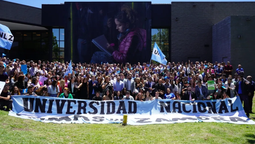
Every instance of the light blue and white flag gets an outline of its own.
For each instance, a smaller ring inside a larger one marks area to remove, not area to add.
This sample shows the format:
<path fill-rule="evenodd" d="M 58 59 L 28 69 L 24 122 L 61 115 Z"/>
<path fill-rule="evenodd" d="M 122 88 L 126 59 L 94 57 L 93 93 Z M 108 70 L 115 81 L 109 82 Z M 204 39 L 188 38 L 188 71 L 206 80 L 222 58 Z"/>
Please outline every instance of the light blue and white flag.
<path fill-rule="evenodd" d="M 154 47 L 152 53 L 151 60 L 153 60 L 165 65 L 167 64 L 167 59 L 166 61 L 165 56 L 160 49 L 156 43 L 155 41 Z"/>
<path fill-rule="evenodd" d="M 71 59 L 67 69 L 66 70 L 65 75 L 64 73 L 64 77 L 70 73 L 72 74 L 72 64 Z"/>
<path fill-rule="evenodd" d="M 7 26 L 0 24 L 0 47 L 6 49 L 10 50 L 12 46 L 13 40 L 14 42 L 14 37 L 11 32 L 9 28 Z"/>

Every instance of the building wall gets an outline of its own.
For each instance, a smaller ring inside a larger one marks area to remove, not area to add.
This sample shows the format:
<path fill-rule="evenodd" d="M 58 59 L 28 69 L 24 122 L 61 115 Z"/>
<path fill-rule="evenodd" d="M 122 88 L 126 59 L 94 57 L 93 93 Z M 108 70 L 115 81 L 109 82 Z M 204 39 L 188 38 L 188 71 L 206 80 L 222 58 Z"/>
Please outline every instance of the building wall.
<path fill-rule="evenodd" d="M 18 4 L 4 1 L 0 1 L 0 19 L 5 20 L 17 22 L 31 24 L 37 25 L 41 25 L 41 9 L 39 8 L 32 7 Z"/>
<path fill-rule="evenodd" d="M 151 15 L 152 19 L 151 26 L 153 28 L 169 28 L 170 30 L 171 26 L 171 5 L 161 4 L 152 4 L 151 7 Z"/>
<path fill-rule="evenodd" d="M 213 62 L 217 61 L 220 62 L 225 61 L 223 62 L 231 61 L 231 17 L 227 17 L 222 21 L 214 25 L 212 29 L 212 60 Z"/>
<path fill-rule="evenodd" d="M 169 34 L 168 38 L 169 44 L 169 50 L 168 54 L 164 54 L 167 56 L 167 55 L 169 56 L 167 60 L 170 61 L 171 59 L 171 44 L 170 46 L 171 35 L 170 30 L 171 32 L 171 5 L 163 4 L 152 4 L 151 7 L 151 18 L 152 16 L 151 26 L 152 30 L 153 28 L 162 29 L 169 29 Z M 151 55 L 151 52 L 150 53 Z"/>
<path fill-rule="evenodd" d="M 255 53 L 255 39 L 254 41 L 255 35 L 255 16 L 232 16 L 231 19 L 231 63 L 235 69 L 237 68 L 238 64 L 241 64 L 244 69 L 246 75 L 252 75 L 254 79 L 255 77 L 255 70 L 253 66 L 253 62 L 255 62 L 254 51 Z"/>
<path fill-rule="evenodd" d="M 69 15 L 66 15 L 66 13 L 65 6 L 63 5 L 42 5 L 42 24 L 43 26 L 58 27 L 64 27 L 65 25 L 65 23 L 68 16 L 69 19 Z"/>
<path fill-rule="evenodd" d="M 190 58 L 192 59 L 205 60 L 212 61 L 212 26 L 217 23 L 229 16 L 250 16 L 255 15 L 255 2 L 172 2 L 171 11 L 171 61 L 186 61 Z"/>

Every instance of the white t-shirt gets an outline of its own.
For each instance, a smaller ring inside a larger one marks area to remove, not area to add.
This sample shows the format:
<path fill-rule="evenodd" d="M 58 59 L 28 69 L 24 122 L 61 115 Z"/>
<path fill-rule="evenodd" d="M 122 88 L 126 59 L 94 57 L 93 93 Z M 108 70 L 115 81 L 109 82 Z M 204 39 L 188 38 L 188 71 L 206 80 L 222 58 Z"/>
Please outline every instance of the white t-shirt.
<path fill-rule="evenodd" d="M 53 90 L 52 85 L 51 85 L 49 86 L 48 87 L 48 93 L 51 94 L 57 94 L 59 91 L 59 87 L 57 86 L 58 87 Z"/>

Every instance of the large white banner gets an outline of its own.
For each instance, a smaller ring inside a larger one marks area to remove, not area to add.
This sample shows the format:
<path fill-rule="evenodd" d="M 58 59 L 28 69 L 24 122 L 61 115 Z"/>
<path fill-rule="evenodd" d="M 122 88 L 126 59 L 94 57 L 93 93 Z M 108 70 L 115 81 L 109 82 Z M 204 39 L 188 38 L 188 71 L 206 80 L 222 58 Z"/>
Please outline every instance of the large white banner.
<path fill-rule="evenodd" d="M 190 101 L 174 100 L 158 100 L 141 102 L 139 101 L 128 101 L 124 100 L 114 101 L 96 101 L 72 99 L 65 99 L 49 97 L 29 96 L 12 96 L 13 104 L 13 110 L 9 112 L 9 115 L 22 118 L 49 123 L 101 123 L 122 123 L 123 114 L 128 114 L 128 119 L 127 124 L 134 125 L 157 124 L 179 123 L 188 122 L 219 122 L 241 124 L 255 124 L 255 122 L 247 118 L 246 116 L 239 97 L 232 98 L 221 100 Z"/>

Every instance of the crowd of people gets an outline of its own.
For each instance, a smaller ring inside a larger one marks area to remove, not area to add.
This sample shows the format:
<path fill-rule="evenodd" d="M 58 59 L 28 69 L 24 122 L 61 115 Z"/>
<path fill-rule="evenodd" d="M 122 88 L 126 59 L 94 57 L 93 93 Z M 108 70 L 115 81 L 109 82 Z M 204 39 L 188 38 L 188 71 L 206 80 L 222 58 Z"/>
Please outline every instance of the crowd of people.
<path fill-rule="evenodd" d="M 22 95 L 45 96 L 74 99 L 105 100 L 126 100 L 149 101 L 156 99 L 189 100 L 223 99 L 238 96 L 244 104 L 244 108 L 248 118 L 250 113 L 252 113 L 252 102 L 255 86 L 251 76 L 244 77 L 245 73 L 240 63 L 237 69 L 233 71 L 233 67 L 230 62 L 224 63 L 211 63 L 206 61 L 202 62 L 177 62 L 179 63 L 170 62 L 166 65 L 149 63 L 126 64 L 119 64 L 115 63 L 111 64 L 107 63 L 100 64 L 72 63 L 72 73 L 66 74 L 69 63 L 42 61 L 22 61 L 18 59 L 12 60 L 4 57 L 0 59 L 0 81 L 4 81 L 5 85 L 0 97 L 0 109 L 8 110 L 11 109 L 11 96 L 16 95 Z M 26 64 L 26 70 L 20 68 Z"/>

